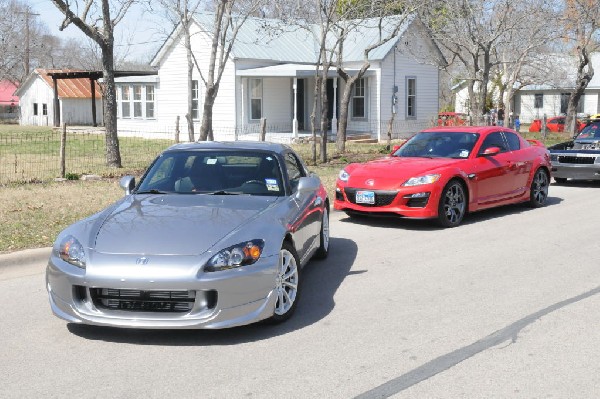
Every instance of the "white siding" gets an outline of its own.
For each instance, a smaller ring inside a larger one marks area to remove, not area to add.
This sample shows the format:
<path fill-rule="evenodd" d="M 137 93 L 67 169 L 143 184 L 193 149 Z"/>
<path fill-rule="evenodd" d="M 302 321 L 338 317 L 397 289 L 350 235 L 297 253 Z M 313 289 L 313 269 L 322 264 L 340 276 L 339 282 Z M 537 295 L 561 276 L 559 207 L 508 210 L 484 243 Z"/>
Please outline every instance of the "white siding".
<path fill-rule="evenodd" d="M 61 100 L 61 124 L 65 123 L 68 125 L 93 125 L 91 98 L 81 99 L 74 99 L 68 98 Z M 103 115 L 102 102 L 100 99 L 96 99 L 96 120 L 99 125 L 103 123 Z"/>
<path fill-rule="evenodd" d="M 419 31 L 408 32 L 408 39 L 400 41 L 396 50 L 392 50 L 382 62 L 381 73 L 382 78 L 381 85 L 381 113 L 382 135 L 386 134 L 387 124 L 392 114 L 392 98 L 394 86 L 397 86 L 397 95 L 398 99 L 394 124 L 393 136 L 405 136 L 435 123 L 439 109 L 439 79 L 438 68 L 432 64 L 433 60 L 415 60 L 415 54 L 423 54 L 427 51 L 431 51 L 428 44 L 421 36 Z M 416 77 L 416 118 L 409 118 L 406 114 L 406 77 Z M 380 141 L 386 137 L 380 136 Z M 415 49 L 419 49 L 418 53 Z"/>

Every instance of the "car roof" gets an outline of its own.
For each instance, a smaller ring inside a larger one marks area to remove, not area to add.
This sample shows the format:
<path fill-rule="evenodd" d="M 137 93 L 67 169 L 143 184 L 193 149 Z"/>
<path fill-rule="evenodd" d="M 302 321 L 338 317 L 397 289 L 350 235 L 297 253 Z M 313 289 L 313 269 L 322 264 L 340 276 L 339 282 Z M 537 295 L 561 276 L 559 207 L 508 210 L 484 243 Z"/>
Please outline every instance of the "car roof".
<path fill-rule="evenodd" d="M 516 133 L 514 130 L 508 128 L 497 126 L 446 126 L 442 127 L 435 127 L 426 129 L 421 132 L 436 132 L 459 133 L 484 133 L 502 131 L 506 131 Z"/>
<path fill-rule="evenodd" d="M 277 153 L 281 153 L 291 148 L 285 144 L 262 141 L 198 141 L 198 142 L 175 144 L 164 151 L 183 151 L 206 150 L 248 150 L 267 151 Z"/>

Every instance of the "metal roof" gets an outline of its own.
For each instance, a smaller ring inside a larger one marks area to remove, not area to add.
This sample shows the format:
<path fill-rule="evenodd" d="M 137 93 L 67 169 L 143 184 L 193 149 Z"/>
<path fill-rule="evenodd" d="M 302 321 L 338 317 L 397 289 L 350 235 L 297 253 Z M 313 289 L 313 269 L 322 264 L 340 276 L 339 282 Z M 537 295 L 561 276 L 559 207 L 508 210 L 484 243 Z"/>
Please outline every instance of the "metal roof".
<path fill-rule="evenodd" d="M 253 68 L 236 70 L 236 76 L 253 77 L 311 77 L 315 75 L 315 64 L 298 64 L 290 63 L 288 64 L 283 64 L 271 66 Z M 336 67 L 330 67 L 328 73 L 328 77 L 336 77 L 337 75 Z M 364 74 L 367 76 L 375 74 L 373 70 L 369 70 Z M 347 69 L 347 71 L 352 73 L 358 70 Z"/>

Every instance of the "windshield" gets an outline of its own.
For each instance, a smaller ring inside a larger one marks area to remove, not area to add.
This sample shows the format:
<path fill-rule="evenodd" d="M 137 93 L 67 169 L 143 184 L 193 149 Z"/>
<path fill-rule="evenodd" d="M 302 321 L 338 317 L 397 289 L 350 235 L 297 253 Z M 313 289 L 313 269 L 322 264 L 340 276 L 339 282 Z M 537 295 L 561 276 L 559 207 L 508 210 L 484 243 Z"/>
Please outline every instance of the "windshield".
<path fill-rule="evenodd" d="M 576 139 L 600 139 L 600 122 L 594 122 L 584 127 L 584 128 L 579 134 Z"/>
<path fill-rule="evenodd" d="M 449 132 L 421 132 L 414 136 L 392 155 L 394 156 L 405 157 L 447 158 L 452 158 L 459 159 L 468 158 L 473 148 L 479 137 L 479 133 Z"/>
<path fill-rule="evenodd" d="M 284 194 L 279 162 L 274 154 L 267 152 L 245 151 L 176 151 L 163 153 L 154 163 L 141 182 L 135 193 L 151 193 L 155 194 L 166 193 L 228 195 L 248 194 L 253 195 L 279 196 Z"/>

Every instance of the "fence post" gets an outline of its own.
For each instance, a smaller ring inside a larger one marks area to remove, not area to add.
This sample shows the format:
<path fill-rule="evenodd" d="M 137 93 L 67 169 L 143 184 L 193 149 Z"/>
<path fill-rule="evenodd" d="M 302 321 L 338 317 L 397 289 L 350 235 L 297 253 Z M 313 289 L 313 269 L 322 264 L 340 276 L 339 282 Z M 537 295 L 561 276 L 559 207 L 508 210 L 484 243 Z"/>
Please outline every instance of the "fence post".
<path fill-rule="evenodd" d="M 63 123 L 62 128 L 61 138 L 60 149 L 60 176 L 61 178 L 65 178 L 66 174 L 66 159 L 65 161 L 66 156 L 65 152 L 66 146 L 66 123 Z"/>
<path fill-rule="evenodd" d="M 260 123 L 260 135 L 259 140 L 261 141 L 265 141 L 266 135 L 266 118 L 261 118 Z"/>
<path fill-rule="evenodd" d="M 175 143 L 179 143 L 180 127 L 180 117 L 178 114 L 176 118 L 175 136 Z"/>
<path fill-rule="evenodd" d="M 547 120 L 547 116 L 548 115 L 544 114 L 542 119 L 542 123 L 541 130 L 543 140 L 547 139 L 546 138 L 547 132 L 547 125 L 546 127 Z"/>

